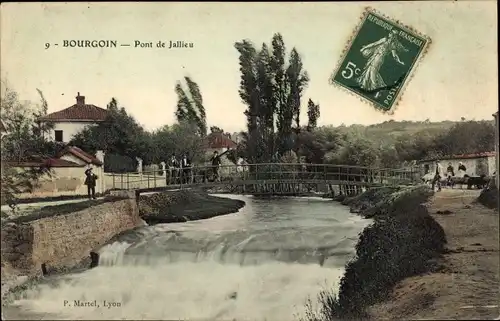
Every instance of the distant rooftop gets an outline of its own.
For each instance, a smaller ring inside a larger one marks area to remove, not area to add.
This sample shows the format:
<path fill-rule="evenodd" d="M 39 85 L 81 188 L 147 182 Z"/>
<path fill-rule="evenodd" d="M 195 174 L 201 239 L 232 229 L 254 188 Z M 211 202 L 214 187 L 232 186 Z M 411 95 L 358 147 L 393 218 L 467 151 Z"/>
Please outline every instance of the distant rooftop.
<path fill-rule="evenodd" d="M 230 149 L 235 148 L 237 147 L 237 143 L 233 141 L 230 137 L 223 133 L 210 133 L 206 138 L 205 142 L 205 146 L 208 148 L 215 149 L 225 148 Z"/>
<path fill-rule="evenodd" d="M 104 121 L 108 114 L 108 110 L 94 105 L 85 103 L 85 96 L 81 96 L 79 92 L 76 97 L 76 104 L 73 105 L 65 109 L 52 113 L 40 118 L 39 120 L 44 121 L 84 121 L 95 122 Z"/>
<path fill-rule="evenodd" d="M 425 162 L 429 162 L 439 160 L 449 160 L 470 159 L 488 157 L 495 157 L 497 153 L 493 152 L 481 152 L 483 153 L 463 154 L 453 155 L 449 156 L 445 156 L 437 158 L 431 158 L 423 160 L 417 161 L 420 163 Z"/>
<path fill-rule="evenodd" d="M 58 158 L 59 158 L 66 154 L 71 154 L 81 160 L 87 163 L 96 165 L 100 166 L 104 164 L 98 159 L 94 156 L 90 154 L 75 146 L 67 146 L 63 151 L 58 154 Z"/>

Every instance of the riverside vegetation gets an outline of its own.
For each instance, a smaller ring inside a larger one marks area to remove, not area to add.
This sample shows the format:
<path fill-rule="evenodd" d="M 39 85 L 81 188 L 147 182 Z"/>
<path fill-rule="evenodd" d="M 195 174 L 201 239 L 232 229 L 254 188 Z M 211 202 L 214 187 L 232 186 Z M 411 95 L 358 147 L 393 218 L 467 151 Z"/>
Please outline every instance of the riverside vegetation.
<path fill-rule="evenodd" d="M 442 269 L 438 259 L 444 251 L 446 237 L 443 229 L 429 214 L 424 204 L 434 193 L 426 186 L 416 186 L 414 187 L 388 187 L 377 189 L 372 189 L 358 196 L 344 199 L 342 203 L 350 207 L 352 211 L 366 218 L 371 218 L 375 221 L 361 233 L 359 241 L 356 247 L 356 257 L 346 265 L 346 271 L 341 280 L 338 295 L 325 290 L 318 297 L 321 306 L 318 310 L 314 309 L 311 300 L 307 304 L 307 313 L 303 320 L 310 321 L 325 321 L 343 319 L 359 319 L 368 317 L 367 307 L 388 298 L 389 293 L 395 284 L 405 278 L 423 273 Z"/>

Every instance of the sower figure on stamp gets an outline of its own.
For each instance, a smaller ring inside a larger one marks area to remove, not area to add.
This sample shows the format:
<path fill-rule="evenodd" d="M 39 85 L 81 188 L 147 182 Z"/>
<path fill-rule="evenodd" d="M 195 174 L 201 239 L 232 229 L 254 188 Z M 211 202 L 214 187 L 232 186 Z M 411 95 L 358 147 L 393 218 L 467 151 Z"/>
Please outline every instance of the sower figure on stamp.
<path fill-rule="evenodd" d="M 443 168 L 439 161 L 440 160 L 437 160 L 435 165 L 436 165 L 434 178 L 432 182 L 432 189 L 433 191 L 437 183 L 438 190 L 437 190 L 438 192 L 441 191 L 441 180 L 443 173 Z"/>
<path fill-rule="evenodd" d="M 392 56 L 399 64 L 404 65 L 404 63 L 398 56 L 397 51 L 408 51 L 399 41 L 397 37 L 397 31 L 392 29 L 388 36 L 362 47 L 360 51 L 363 56 L 368 59 L 360 76 L 356 80 L 360 87 L 367 91 L 371 91 L 386 87 L 387 86 L 379 72 L 381 67 L 384 62 L 385 58 L 388 54 L 392 54 Z M 379 98 L 380 90 L 375 94 L 375 98 Z"/>
<path fill-rule="evenodd" d="M 98 176 L 93 173 L 92 170 L 93 170 L 92 167 L 89 167 L 85 172 L 86 178 L 84 184 L 87 185 L 88 195 L 89 199 L 96 199 L 95 195 L 95 191 L 96 181 L 98 178 Z"/>

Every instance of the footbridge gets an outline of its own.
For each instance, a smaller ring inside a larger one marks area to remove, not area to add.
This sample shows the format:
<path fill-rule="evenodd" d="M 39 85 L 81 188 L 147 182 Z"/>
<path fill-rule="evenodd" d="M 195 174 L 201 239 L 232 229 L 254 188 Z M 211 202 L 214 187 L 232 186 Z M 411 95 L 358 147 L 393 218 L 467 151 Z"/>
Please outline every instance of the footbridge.
<path fill-rule="evenodd" d="M 261 163 L 257 164 L 209 166 L 196 166 L 181 169 L 173 168 L 164 170 L 138 173 L 108 173 L 106 178 L 108 186 L 113 190 L 134 190 L 139 193 L 153 192 L 191 188 L 202 188 L 223 192 L 257 194 L 272 194 L 295 195 L 314 192 L 318 193 L 353 194 L 358 193 L 365 189 L 393 185 L 411 185 L 418 181 L 418 173 L 414 168 L 394 169 L 341 165 L 292 163 Z"/>

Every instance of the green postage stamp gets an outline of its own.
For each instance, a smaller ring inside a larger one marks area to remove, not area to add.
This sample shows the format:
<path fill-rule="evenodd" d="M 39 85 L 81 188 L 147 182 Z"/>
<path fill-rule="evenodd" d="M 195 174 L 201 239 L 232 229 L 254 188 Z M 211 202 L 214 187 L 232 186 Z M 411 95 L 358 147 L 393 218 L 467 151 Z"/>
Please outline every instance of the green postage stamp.
<path fill-rule="evenodd" d="M 363 100 L 371 104 L 383 112 L 392 112 L 400 98 L 405 86 L 408 82 L 415 67 L 427 50 L 431 40 L 427 37 L 410 28 L 388 18 L 368 7 L 362 16 L 361 22 L 347 45 L 337 69 L 332 75 L 331 82 L 357 95 Z"/>

